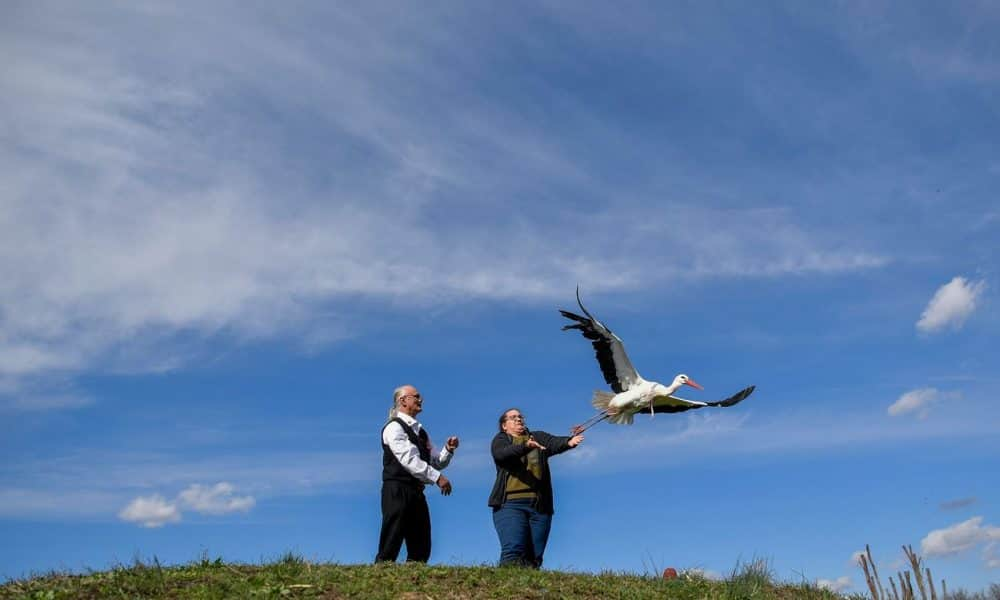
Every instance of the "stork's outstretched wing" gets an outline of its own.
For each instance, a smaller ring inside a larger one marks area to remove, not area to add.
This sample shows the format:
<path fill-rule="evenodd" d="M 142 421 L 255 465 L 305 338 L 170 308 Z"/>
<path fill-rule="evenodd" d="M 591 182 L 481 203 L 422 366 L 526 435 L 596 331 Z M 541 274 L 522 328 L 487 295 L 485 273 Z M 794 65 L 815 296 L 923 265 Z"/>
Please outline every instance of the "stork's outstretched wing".
<path fill-rule="evenodd" d="M 591 340 L 600 366 L 606 382 L 610 385 L 614 392 L 620 393 L 628 389 L 634 384 L 641 379 L 628 357 L 621 339 L 602 323 L 592 316 L 582 304 L 577 287 L 577 300 L 581 310 L 586 317 L 564 310 L 560 310 L 560 314 L 576 323 L 563 326 L 562 330 L 575 329 L 580 330 L 585 338 Z"/>
<path fill-rule="evenodd" d="M 711 402 L 702 402 L 689 400 L 670 395 L 671 396 L 658 396 L 654 398 L 653 407 L 653 413 L 675 413 L 693 409 L 708 407 L 729 407 L 739 403 L 746 398 L 755 390 L 755 386 L 749 386 L 730 397 L 723 400 Z"/>

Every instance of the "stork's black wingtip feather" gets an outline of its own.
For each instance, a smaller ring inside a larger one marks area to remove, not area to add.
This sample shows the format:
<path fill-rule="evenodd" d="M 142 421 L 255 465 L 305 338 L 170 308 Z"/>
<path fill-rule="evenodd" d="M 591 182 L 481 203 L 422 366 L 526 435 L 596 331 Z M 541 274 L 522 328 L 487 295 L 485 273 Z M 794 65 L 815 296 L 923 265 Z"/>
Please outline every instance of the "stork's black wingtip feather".
<path fill-rule="evenodd" d="M 752 394 L 755 389 L 753 384 L 730 397 L 716 403 L 709 403 L 709 406 L 730 407 L 740 403 Z"/>
<path fill-rule="evenodd" d="M 582 324 L 589 322 L 589 320 L 581 316 L 571 312 L 563 310 L 560 310 L 560 312 L 564 317 Z"/>

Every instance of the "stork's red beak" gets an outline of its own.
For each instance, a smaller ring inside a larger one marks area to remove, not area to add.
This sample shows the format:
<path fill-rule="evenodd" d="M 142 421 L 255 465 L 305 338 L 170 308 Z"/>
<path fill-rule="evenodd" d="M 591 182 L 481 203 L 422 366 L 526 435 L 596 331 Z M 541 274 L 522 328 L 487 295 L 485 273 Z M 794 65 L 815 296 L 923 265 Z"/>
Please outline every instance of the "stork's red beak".
<path fill-rule="evenodd" d="M 692 379 L 689 378 L 685 383 L 690 386 L 700 390 L 704 389 L 702 386 Z"/>

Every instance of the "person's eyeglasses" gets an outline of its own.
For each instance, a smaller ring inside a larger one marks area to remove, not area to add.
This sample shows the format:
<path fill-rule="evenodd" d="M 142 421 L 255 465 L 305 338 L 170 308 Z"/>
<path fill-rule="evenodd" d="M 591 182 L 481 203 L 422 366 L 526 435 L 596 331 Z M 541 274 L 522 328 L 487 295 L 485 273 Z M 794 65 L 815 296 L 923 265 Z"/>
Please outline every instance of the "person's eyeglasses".
<path fill-rule="evenodd" d="M 507 420 L 515 420 L 524 421 L 524 417 L 521 415 L 513 415 L 507 417 Z"/>
<path fill-rule="evenodd" d="M 412 398 L 419 399 L 417 400 L 422 399 L 421 394 L 417 393 L 418 394 L 407 394 L 402 396 L 402 398 L 410 397 Z"/>

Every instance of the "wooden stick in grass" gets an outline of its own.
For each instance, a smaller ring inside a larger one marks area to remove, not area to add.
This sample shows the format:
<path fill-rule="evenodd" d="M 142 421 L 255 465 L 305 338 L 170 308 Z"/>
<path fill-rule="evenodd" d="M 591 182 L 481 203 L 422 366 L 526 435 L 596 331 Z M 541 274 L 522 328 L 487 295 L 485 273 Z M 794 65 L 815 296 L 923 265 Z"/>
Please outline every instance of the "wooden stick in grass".
<path fill-rule="evenodd" d="M 868 544 L 865 545 L 866 551 L 868 561 L 871 566 L 877 586 L 881 590 L 883 598 L 887 598 L 887 594 L 885 593 L 885 589 L 882 585 L 880 579 L 877 569 L 877 567 L 871 555 L 870 548 Z M 874 600 L 879 600 L 879 598 L 874 598 Z"/>
<path fill-rule="evenodd" d="M 926 570 L 926 574 L 928 585 L 930 589 L 931 596 L 931 600 L 937 600 L 937 596 L 930 569 L 929 566 Z"/>
<path fill-rule="evenodd" d="M 860 563 L 864 573 L 868 587 L 872 596 L 872 600 L 883 600 L 880 596 L 878 588 L 876 586 L 869 569 L 867 559 L 863 554 L 860 558 Z"/>
<path fill-rule="evenodd" d="M 923 580 L 920 557 L 913 551 L 912 546 L 904 545 L 902 548 L 910 563 L 913 569 L 914 577 L 921 594 L 921 600 L 928 600 L 925 586 Z"/>

